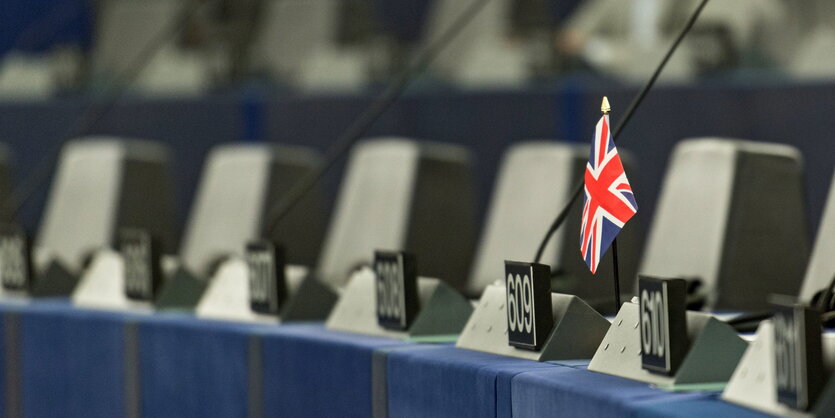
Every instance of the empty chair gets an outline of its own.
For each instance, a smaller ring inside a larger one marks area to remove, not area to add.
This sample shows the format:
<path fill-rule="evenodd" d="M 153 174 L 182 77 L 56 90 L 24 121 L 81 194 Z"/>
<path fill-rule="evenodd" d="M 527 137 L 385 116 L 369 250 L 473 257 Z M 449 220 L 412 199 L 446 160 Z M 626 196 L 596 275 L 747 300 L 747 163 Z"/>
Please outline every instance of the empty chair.
<path fill-rule="evenodd" d="M 780 31 L 780 36 L 783 41 L 775 46 L 781 48 L 788 55 L 782 62 L 785 72 L 798 79 L 816 79 L 821 80 L 835 78 L 835 71 L 833 67 L 835 61 L 830 53 L 835 46 L 835 2 L 828 0 L 785 0 L 786 6 L 786 20 Z"/>
<path fill-rule="evenodd" d="M 835 277 L 835 241 L 835 176 L 830 188 L 827 202 L 824 208 L 821 222 L 800 293 L 800 299 L 805 302 L 811 301 L 815 293 L 829 286 L 831 282 Z"/>
<path fill-rule="evenodd" d="M 700 280 L 706 309 L 760 309 L 768 306 L 767 296 L 774 293 L 793 295 L 798 293 L 809 252 L 801 156 L 795 148 L 785 145 L 716 138 L 683 140 L 674 149 L 659 198 L 640 269 L 643 274 L 667 277 L 682 277 Z"/>
<path fill-rule="evenodd" d="M 786 67 L 786 71 L 793 76 L 799 79 L 831 79 L 835 77 L 835 71 L 833 68 L 835 60 L 831 54 L 827 53 L 835 48 L 835 27 L 820 25 L 805 33 L 802 39 L 797 42 L 797 47 L 791 49 L 794 53 Z"/>
<path fill-rule="evenodd" d="M 76 83 L 81 77 L 84 55 L 88 52 L 93 32 L 95 4 L 85 1 L 63 1 L 56 3 L 49 1 L 34 3 L 26 1 L 5 1 L 0 16 L 0 25 L 3 29 L 0 33 L 0 96 L 4 99 L 44 99 L 67 87 L 78 87 Z"/>
<path fill-rule="evenodd" d="M 12 191 L 11 186 L 10 173 L 10 169 L 12 161 L 12 153 L 9 148 L 9 147 L 4 144 L 0 144 L 0 222 L 9 222 L 13 220 L 8 203 Z"/>
<path fill-rule="evenodd" d="M 93 74 L 101 80 L 110 81 L 138 65 L 137 59 L 150 60 L 134 84 L 145 93 L 169 94 L 192 94 L 201 92 L 207 88 L 213 75 L 211 55 L 194 50 L 188 50 L 179 45 L 177 37 L 167 34 L 166 30 L 176 23 L 186 8 L 195 6 L 179 0 L 106 0 L 100 4 L 92 64 Z M 142 56 L 153 50 L 154 54 L 150 56 Z M 130 80 L 114 80 L 124 84 Z M 164 40 L 162 45 L 154 44 Z"/>
<path fill-rule="evenodd" d="M 35 269 L 43 269 L 51 260 L 58 260 L 71 272 L 78 273 L 95 250 L 111 246 L 118 230 L 123 227 L 142 228 L 158 238 L 164 251 L 172 251 L 176 244 L 176 235 L 173 223 L 173 191 L 169 170 L 169 149 L 156 142 L 105 137 L 93 137 L 68 142 L 63 148 L 35 245 Z"/>
<path fill-rule="evenodd" d="M 0 60 L 0 96 L 4 99 L 46 99 L 55 93 L 58 89 L 56 70 L 50 64 L 50 60 L 55 60 L 51 55 L 33 56 L 12 52 L 3 56 Z"/>
<path fill-rule="evenodd" d="M 274 78 L 295 86 L 308 89 L 353 89 L 364 84 L 368 76 L 368 57 L 360 51 L 344 49 L 337 44 L 337 31 L 339 26 L 341 1 L 335 0 L 266 0 L 263 5 L 264 10 L 262 22 L 255 31 L 249 57 L 252 72 L 268 74 Z"/>
<path fill-rule="evenodd" d="M 513 44 L 507 35 L 508 19 L 512 2 L 508 0 L 491 1 L 467 25 L 441 52 L 430 67 L 431 72 L 443 79 L 460 84 L 465 87 L 491 85 L 518 85 L 526 81 L 529 75 L 527 51 L 518 44 Z M 471 4 L 471 1 L 451 0 L 435 0 L 428 20 L 424 44 L 430 44 L 440 37 Z"/>
<path fill-rule="evenodd" d="M 256 144 L 216 146 L 211 152 L 206 161 L 202 177 L 185 231 L 180 254 L 184 265 L 199 276 L 208 276 L 217 264 L 225 258 L 234 255 L 242 256 L 247 241 L 268 237 L 287 248 L 287 262 L 311 266 L 315 263 L 324 230 L 325 218 L 320 190 L 316 189 L 300 202 L 275 230 L 267 231 L 269 221 L 266 217 L 270 207 L 281 199 L 303 176 L 316 169 L 320 162 L 318 154 L 307 148 L 278 145 Z"/>
<path fill-rule="evenodd" d="M 515 145 L 507 151 L 500 167 L 485 225 L 466 290 L 469 295 L 478 295 L 490 284 L 504 277 L 504 260 L 532 261 L 541 241 L 553 220 L 571 197 L 575 186 L 582 178 L 589 156 L 589 147 L 556 142 L 536 141 Z M 580 254 L 580 228 L 582 199 L 578 199 L 564 224 L 547 245 L 541 262 L 550 265 L 555 276 L 552 287 L 553 291 L 578 295 L 600 310 L 612 311 L 613 287 L 611 281 L 592 276 Z M 634 277 L 637 265 L 640 240 L 638 225 L 633 221 L 628 223 L 619 236 L 619 263 L 622 277 Z M 612 268 L 610 251 L 601 261 L 598 276 L 611 274 Z M 624 155 L 627 167 L 631 169 L 629 159 Z"/>
<path fill-rule="evenodd" d="M 473 197 L 470 154 L 461 147 L 443 144 L 419 142 L 398 138 L 362 141 L 353 149 L 342 184 L 317 271 L 322 280 L 336 286 L 344 284 L 351 270 L 372 260 L 374 249 L 412 251 L 417 257 L 418 273 L 422 276 L 439 278 L 460 289 L 465 281 L 474 243 Z"/>

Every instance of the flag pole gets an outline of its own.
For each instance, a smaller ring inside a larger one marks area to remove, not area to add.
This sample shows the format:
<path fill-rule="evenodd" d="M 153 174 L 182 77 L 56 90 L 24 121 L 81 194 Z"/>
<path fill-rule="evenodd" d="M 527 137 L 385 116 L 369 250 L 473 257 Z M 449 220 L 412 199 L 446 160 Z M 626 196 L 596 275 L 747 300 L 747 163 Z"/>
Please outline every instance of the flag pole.
<path fill-rule="evenodd" d="M 615 313 L 619 310 L 621 305 L 620 294 L 619 271 L 617 248 L 617 237 L 612 242 L 611 248 L 612 252 L 613 268 L 614 293 L 615 301 Z M 604 115 L 608 115 L 611 110 L 611 107 L 606 96 L 604 95 L 601 106 L 601 111 Z"/>
<path fill-rule="evenodd" d="M 615 238 L 612 243 L 613 267 L 614 291 L 616 307 L 615 312 L 619 311 L 621 303 L 620 296 L 619 273 L 618 259 L 617 244 L 617 238 Z"/>

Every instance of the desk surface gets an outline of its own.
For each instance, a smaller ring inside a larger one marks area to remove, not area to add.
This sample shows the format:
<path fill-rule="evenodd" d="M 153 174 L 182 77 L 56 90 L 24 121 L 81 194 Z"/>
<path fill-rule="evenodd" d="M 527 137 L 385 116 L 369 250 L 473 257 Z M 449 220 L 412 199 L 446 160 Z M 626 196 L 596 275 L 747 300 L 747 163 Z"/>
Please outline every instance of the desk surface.
<path fill-rule="evenodd" d="M 759 413 L 718 400 L 716 393 L 670 393 L 641 383 L 586 370 L 587 361 L 537 362 L 454 348 L 450 345 L 429 345 L 325 330 L 321 323 L 270 325 L 207 321 L 183 314 L 144 315 L 75 309 L 65 301 L 36 301 L 29 304 L 0 304 L 4 337 L 0 352 L 5 358 L 0 385 L 3 414 L 15 408 L 9 401 L 8 373 L 10 365 L 21 365 L 10 373 L 20 378 L 19 405 L 27 416 L 116 416 L 134 412 L 144 416 L 421 416 L 493 417 L 570 415 L 577 416 L 755 416 Z"/>

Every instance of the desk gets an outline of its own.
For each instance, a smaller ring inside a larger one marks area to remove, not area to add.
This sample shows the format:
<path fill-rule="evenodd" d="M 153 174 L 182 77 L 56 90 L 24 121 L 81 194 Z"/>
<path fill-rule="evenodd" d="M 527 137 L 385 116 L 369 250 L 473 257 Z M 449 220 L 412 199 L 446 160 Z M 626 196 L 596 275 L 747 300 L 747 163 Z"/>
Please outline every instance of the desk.
<path fill-rule="evenodd" d="M 18 358 L 5 357 L 4 376 L 11 363 L 20 377 L 19 385 L 14 392 L 17 398 L 10 403 L 8 397 L 4 397 L 4 412 L 20 407 L 26 416 L 111 416 L 124 414 L 124 378 L 123 335 L 124 323 L 130 321 L 131 314 L 86 311 L 72 309 L 67 301 L 42 301 L 25 305 L 0 305 L 0 311 L 5 313 L 3 326 L 8 332 L 4 341 L 4 354 L 15 354 Z M 7 391 L 13 389 L 10 385 L 3 388 Z M 18 344 L 10 348 L 5 344 Z M 18 321 L 12 325 L 8 321 Z"/>
<path fill-rule="evenodd" d="M 585 364 L 575 366 L 562 366 L 549 369 L 525 373 L 516 377 L 512 383 L 512 394 L 513 416 L 543 416 L 559 411 L 567 416 L 637 416 L 648 405 L 661 402 L 669 402 L 698 399 L 705 399 L 711 395 L 696 393 L 672 393 L 653 388 L 647 384 L 618 377 L 588 371 Z"/>
<path fill-rule="evenodd" d="M 24 416 L 282 416 L 335 416 L 382 417 L 441 416 L 514 417 L 566 415 L 586 416 L 762 416 L 756 412 L 720 401 L 714 393 L 669 393 L 645 384 L 586 370 L 587 361 L 537 362 L 460 349 L 447 345 L 427 345 L 325 330 L 321 323 L 272 325 L 232 323 L 200 320 L 189 315 L 168 313 L 144 315 L 75 309 L 67 301 L 35 301 L 29 304 L 0 304 L 0 328 L 5 336 L 0 352 L 6 360 L 0 368 L 1 414 L 22 410 Z"/>
<path fill-rule="evenodd" d="M 379 397 L 385 395 L 374 389 L 374 374 L 371 369 L 374 352 L 416 345 L 397 340 L 327 331 L 321 324 L 311 325 L 291 325 L 277 327 L 262 336 L 264 405 L 265 416 L 315 416 L 368 417 L 372 416 L 373 399 L 383 402 Z M 385 378 L 377 373 L 376 379 Z"/>
<path fill-rule="evenodd" d="M 660 402 L 644 405 L 640 409 L 640 416 L 645 417 L 686 417 L 723 416 L 745 418 L 763 417 L 768 415 L 740 406 L 724 402 L 716 396 L 711 396 L 700 399 L 695 399 L 664 402 Z"/>
<path fill-rule="evenodd" d="M 516 375 L 529 371 L 558 368 L 554 365 L 460 349 L 450 346 L 435 347 L 421 346 L 411 349 L 397 350 L 390 353 L 387 364 L 388 394 L 388 412 L 391 417 L 424 417 L 431 416 L 480 417 L 511 417 L 511 382 Z"/>
<path fill-rule="evenodd" d="M 156 417 L 206 416 L 227 417 L 238 417 L 247 416 L 255 406 L 249 397 L 250 389 L 259 384 L 252 367 L 254 361 L 250 358 L 251 346 L 259 331 L 265 329 L 266 325 L 232 323 L 200 320 L 190 315 L 182 314 L 159 314 L 145 318 L 138 323 L 138 365 L 140 408 L 141 416 Z"/>

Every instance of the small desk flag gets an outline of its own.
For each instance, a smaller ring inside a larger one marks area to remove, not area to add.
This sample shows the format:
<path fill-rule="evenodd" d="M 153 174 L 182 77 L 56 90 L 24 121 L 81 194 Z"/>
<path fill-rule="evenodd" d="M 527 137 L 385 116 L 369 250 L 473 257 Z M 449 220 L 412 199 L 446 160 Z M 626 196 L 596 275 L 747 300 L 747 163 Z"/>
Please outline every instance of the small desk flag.
<path fill-rule="evenodd" d="M 592 273 L 596 273 L 599 262 L 625 224 L 637 211 L 637 205 L 620 157 L 611 136 L 608 114 L 604 114 L 596 126 L 595 136 L 585 173 L 584 202 L 581 227 L 581 254 Z"/>

